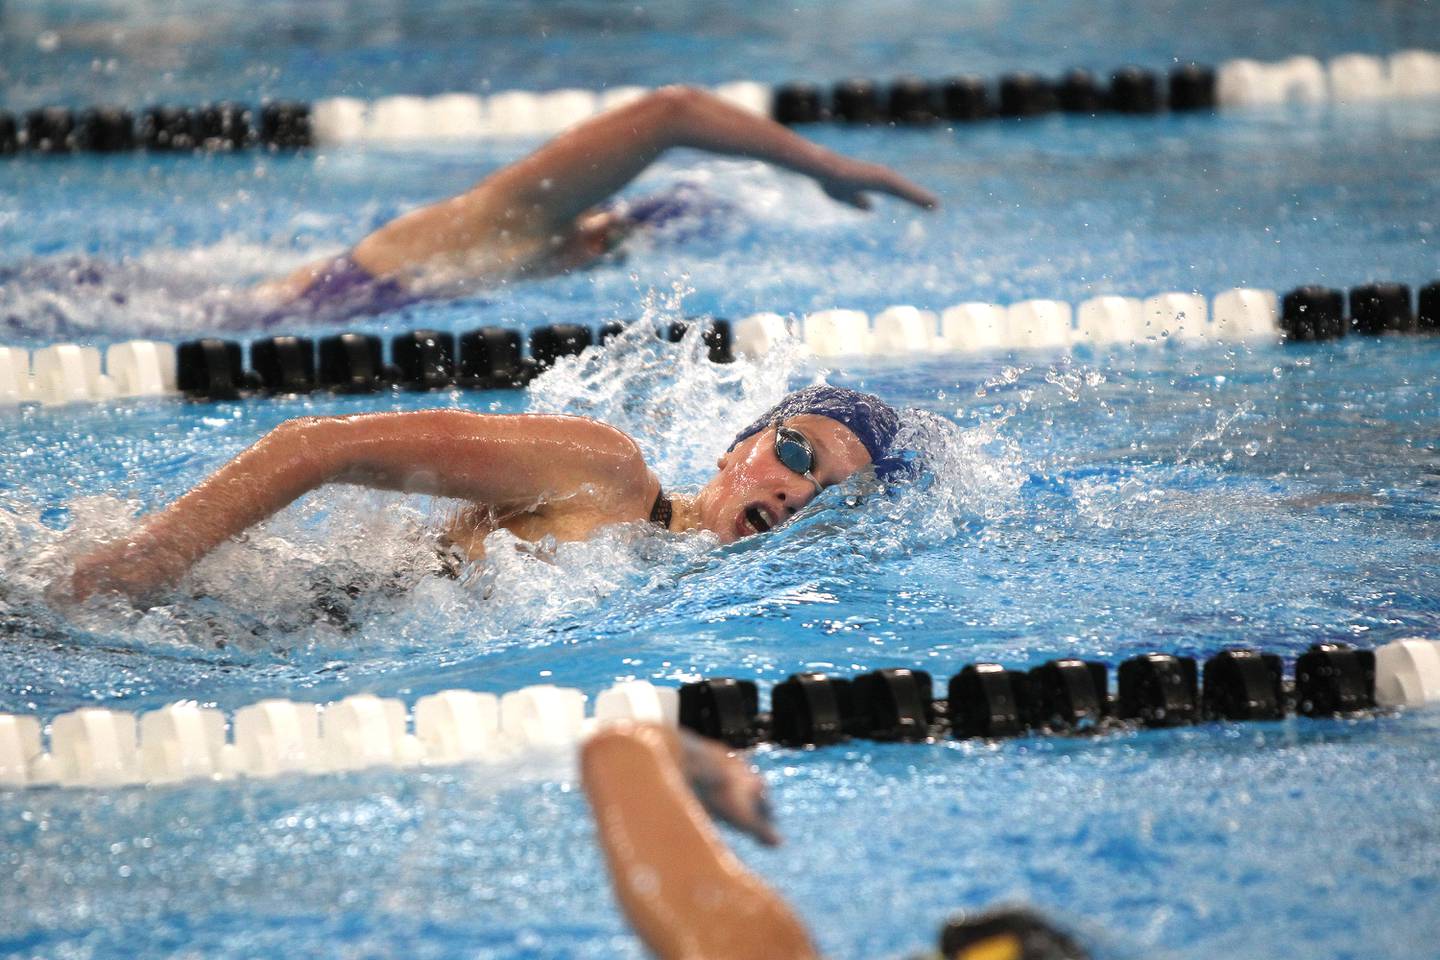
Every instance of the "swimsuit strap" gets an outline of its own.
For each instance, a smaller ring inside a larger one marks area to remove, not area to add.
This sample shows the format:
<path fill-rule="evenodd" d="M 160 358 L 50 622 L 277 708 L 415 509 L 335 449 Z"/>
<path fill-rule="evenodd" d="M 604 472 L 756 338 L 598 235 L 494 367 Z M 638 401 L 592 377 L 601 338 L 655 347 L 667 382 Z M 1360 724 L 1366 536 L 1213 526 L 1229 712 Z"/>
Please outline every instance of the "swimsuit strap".
<path fill-rule="evenodd" d="M 662 488 L 658 493 L 649 516 L 650 521 L 664 529 L 668 530 L 672 517 L 672 503 L 670 498 L 665 495 Z"/>

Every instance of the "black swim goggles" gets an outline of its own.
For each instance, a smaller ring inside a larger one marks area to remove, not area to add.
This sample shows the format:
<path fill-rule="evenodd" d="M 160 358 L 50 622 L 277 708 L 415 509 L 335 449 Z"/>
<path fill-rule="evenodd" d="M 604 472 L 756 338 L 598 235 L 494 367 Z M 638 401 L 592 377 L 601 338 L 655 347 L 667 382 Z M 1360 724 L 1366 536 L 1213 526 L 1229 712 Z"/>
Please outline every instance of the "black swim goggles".
<path fill-rule="evenodd" d="M 778 425 L 776 429 L 774 450 L 777 458 L 786 468 L 810 481 L 815 486 L 817 495 L 825 488 L 814 475 L 815 453 L 811 442 L 800 432 L 783 425 Z"/>

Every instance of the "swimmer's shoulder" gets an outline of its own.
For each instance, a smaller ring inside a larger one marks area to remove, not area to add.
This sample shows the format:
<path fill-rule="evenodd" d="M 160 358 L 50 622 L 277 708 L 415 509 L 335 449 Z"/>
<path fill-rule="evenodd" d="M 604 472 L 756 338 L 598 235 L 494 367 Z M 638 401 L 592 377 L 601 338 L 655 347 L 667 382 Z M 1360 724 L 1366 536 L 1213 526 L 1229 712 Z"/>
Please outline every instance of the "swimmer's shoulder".
<path fill-rule="evenodd" d="M 513 414 L 514 420 L 525 429 L 540 432 L 554 439 L 562 439 L 577 444 L 593 454 L 618 462 L 643 464 L 643 456 L 637 443 L 632 437 L 618 428 L 599 420 L 581 416 L 558 414 Z"/>
<path fill-rule="evenodd" d="M 560 439 L 583 466 L 590 479 L 594 499 L 602 502 L 619 517 L 628 518 L 632 515 L 647 518 L 661 489 L 660 482 L 645 460 L 638 443 L 628 434 L 616 427 L 590 418 L 565 415 L 531 414 L 522 416 L 555 439 Z"/>

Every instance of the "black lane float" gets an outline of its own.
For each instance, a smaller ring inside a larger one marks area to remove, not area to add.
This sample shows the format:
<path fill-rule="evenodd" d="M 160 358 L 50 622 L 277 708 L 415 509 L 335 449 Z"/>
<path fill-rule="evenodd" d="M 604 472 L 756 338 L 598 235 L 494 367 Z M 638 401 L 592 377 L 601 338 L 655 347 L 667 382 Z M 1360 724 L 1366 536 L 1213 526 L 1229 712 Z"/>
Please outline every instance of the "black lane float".
<path fill-rule="evenodd" d="M 310 104 L 286 99 L 261 103 L 258 113 L 248 104 L 224 100 L 197 106 L 153 105 L 140 110 L 139 119 L 130 109 L 116 105 L 99 105 L 78 110 L 63 106 L 41 107 L 25 111 L 20 118 L 7 111 L 0 111 L 0 155 L 24 153 L 46 155 L 81 153 L 120 153 L 139 149 L 158 152 L 225 152 L 259 147 L 274 150 L 292 150 L 313 146 Z"/>
<path fill-rule="evenodd" d="M 238 341 L 210 338 L 183 342 L 176 348 L 178 390 L 193 400 L 232 400 L 251 395 L 305 394 L 318 389 L 338 393 L 368 393 L 390 389 L 425 391 L 459 387 L 471 389 L 520 389 L 563 357 L 575 356 L 596 343 L 602 344 L 626 329 L 620 322 L 609 322 L 596 331 L 579 324 L 550 324 L 530 331 L 528 356 L 522 355 L 522 333 L 506 327 L 487 326 L 461 334 L 425 329 L 404 332 L 390 339 L 388 363 L 383 341 L 376 335 L 354 332 L 337 333 L 317 340 L 287 335 L 266 337 L 249 344 L 249 370 L 244 369 L 244 350 Z M 697 319 L 673 322 L 656 330 L 657 338 L 679 343 L 693 322 L 705 323 L 701 336 L 710 362 L 733 362 L 732 327 L 726 319 Z"/>
<path fill-rule="evenodd" d="M 1416 306 L 1412 307 L 1412 291 L 1408 285 L 1390 282 L 1373 282 L 1351 288 L 1347 294 L 1343 290 L 1317 285 L 1307 285 L 1289 291 L 1282 297 L 1280 324 L 1286 342 L 1320 341 L 1344 337 L 1351 333 L 1373 336 L 1391 334 L 1440 334 L 1440 281 L 1434 281 L 1420 289 Z"/>
<path fill-rule="evenodd" d="M 968 123 L 995 117 L 1022 118 L 1061 112 L 1091 116 L 1108 112 L 1132 114 L 1205 111 L 1217 108 L 1216 71 L 1208 65 L 1189 63 L 1173 67 L 1167 78 L 1145 67 L 1129 65 L 1110 72 L 1108 85 L 1101 82 L 1091 71 L 1077 67 L 1054 79 L 1026 71 L 1007 72 L 993 83 L 975 75 L 956 75 L 933 81 L 911 75 L 898 77 L 886 85 L 867 78 L 849 78 L 833 84 L 827 93 L 819 84 L 805 81 L 788 82 L 773 89 L 772 118 L 785 125 L 813 124 L 830 121 L 849 124 L 886 124 L 899 127 L 928 125 L 941 121 Z"/>
<path fill-rule="evenodd" d="M 1339 643 L 1315 644 L 1297 659 L 1293 680 L 1284 678 L 1280 656 L 1252 649 L 1226 649 L 1198 664 L 1194 658 L 1156 652 L 1126 659 L 1116 670 L 1117 688 L 1112 692 L 1105 662 L 1060 657 L 1023 672 L 993 663 L 969 664 L 949 679 L 944 700 L 934 696 L 932 675 L 920 669 L 888 668 L 849 677 L 820 672 L 797 673 L 773 686 L 770 713 L 761 713 L 758 687 L 752 680 L 713 677 L 680 687 L 679 717 L 682 727 L 737 748 L 768 742 L 790 747 L 821 747 L 855 739 L 896 742 L 1072 734 L 1130 727 L 1174 727 L 1209 721 L 1259 721 L 1283 719 L 1290 712 L 1314 718 L 1356 714 L 1375 709 L 1375 653 Z"/>

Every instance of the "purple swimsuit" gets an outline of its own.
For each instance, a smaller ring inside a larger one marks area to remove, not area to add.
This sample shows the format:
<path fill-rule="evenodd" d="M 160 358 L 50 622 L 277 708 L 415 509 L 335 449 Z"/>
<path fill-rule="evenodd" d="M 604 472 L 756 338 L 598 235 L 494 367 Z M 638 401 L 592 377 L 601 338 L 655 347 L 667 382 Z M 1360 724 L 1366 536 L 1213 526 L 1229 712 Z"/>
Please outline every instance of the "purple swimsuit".
<path fill-rule="evenodd" d="M 359 264 L 348 253 L 334 259 L 297 298 L 265 318 L 266 326 L 287 318 L 327 319 L 384 313 L 419 302 L 423 297 L 407 289 L 395 278 L 377 278 Z"/>

